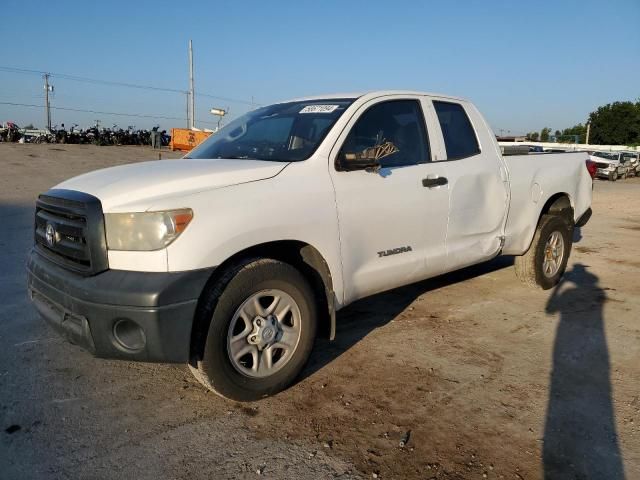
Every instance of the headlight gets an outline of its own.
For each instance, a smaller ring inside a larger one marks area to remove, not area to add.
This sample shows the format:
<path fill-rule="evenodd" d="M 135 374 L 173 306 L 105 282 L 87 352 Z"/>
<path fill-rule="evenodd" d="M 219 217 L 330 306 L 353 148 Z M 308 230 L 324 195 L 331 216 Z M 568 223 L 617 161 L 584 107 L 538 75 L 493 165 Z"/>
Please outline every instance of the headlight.
<path fill-rule="evenodd" d="M 105 213 L 105 224 L 107 244 L 108 249 L 113 250 L 138 251 L 149 251 L 162 249 L 175 240 L 186 228 L 193 217 L 192 209 L 180 209 L 179 210 L 148 212 L 124 213 Z"/>

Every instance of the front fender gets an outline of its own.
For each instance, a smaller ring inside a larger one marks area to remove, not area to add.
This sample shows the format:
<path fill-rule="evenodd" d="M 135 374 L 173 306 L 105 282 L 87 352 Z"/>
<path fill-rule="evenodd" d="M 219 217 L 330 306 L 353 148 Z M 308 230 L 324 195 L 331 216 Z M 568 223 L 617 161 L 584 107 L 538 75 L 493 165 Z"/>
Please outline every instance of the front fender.
<path fill-rule="evenodd" d="M 195 211 L 193 219 L 183 234 L 167 248 L 168 271 L 183 271 L 218 266 L 239 252 L 261 244 L 282 241 L 296 241 L 313 246 L 325 260 L 330 271 L 337 302 L 339 306 L 343 298 L 343 289 L 337 218 L 334 195 L 327 173 L 310 176 L 292 165 L 275 178 L 197 194 L 181 199 L 181 203 Z M 153 208 L 168 208 L 162 204 Z"/>

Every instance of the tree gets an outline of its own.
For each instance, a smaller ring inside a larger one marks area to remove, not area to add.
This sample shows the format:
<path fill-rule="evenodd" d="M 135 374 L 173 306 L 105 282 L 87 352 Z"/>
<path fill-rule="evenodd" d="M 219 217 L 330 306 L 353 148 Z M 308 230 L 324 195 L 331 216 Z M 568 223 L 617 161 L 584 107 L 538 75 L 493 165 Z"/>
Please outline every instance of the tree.
<path fill-rule="evenodd" d="M 526 134 L 526 139 L 529 141 L 534 141 L 534 142 L 538 141 L 539 137 L 539 133 L 537 132 L 530 132 Z"/>
<path fill-rule="evenodd" d="M 556 141 L 563 143 L 586 143 L 586 126 L 581 123 L 572 127 L 564 129 L 557 137 Z"/>
<path fill-rule="evenodd" d="M 591 144 L 618 145 L 640 145 L 640 100 L 634 102 L 628 101 L 620 101 L 601 106 L 589 115 L 590 129 L 590 136 L 589 140 Z M 555 138 L 557 142 L 566 143 L 586 143 L 587 125 L 580 123 L 569 128 L 555 131 Z M 539 138 L 544 142 L 549 141 L 551 129 L 546 127 L 541 130 Z M 537 132 L 527 133 L 527 139 L 533 141 L 538 139 Z"/>
<path fill-rule="evenodd" d="M 540 133 L 540 141 L 543 142 L 548 142 L 549 140 L 549 136 L 551 132 L 551 128 L 547 127 L 546 127 L 542 129 Z"/>
<path fill-rule="evenodd" d="M 635 103 L 628 101 L 616 102 L 602 106 L 590 114 L 589 118 L 591 125 L 590 143 L 595 144 L 602 144 L 621 145 L 636 144 L 640 142 L 640 101 Z"/>

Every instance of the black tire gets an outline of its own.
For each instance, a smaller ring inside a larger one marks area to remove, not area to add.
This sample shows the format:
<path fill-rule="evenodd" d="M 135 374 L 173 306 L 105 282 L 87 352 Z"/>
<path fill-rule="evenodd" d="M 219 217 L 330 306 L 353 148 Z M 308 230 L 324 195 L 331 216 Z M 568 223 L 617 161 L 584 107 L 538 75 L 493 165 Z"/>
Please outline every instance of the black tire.
<path fill-rule="evenodd" d="M 613 171 L 615 172 L 609 174 L 609 180 L 612 181 L 616 181 L 618 179 L 618 175 L 617 171 Z"/>
<path fill-rule="evenodd" d="M 545 290 L 549 289 L 557 285 L 565 271 L 569 256 L 572 244 L 573 232 L 573 225 L 568 222 L 566 217 L 555 215 L 543 215 L 540 220 L 533 239 L 528 251 L 524 255 L 515 257 L 515 271 L 518 278 L 524 283 L 531 286 L 538 286 Z M 559 268 L 555 274 L 551 276 L 546 276 L 543 270 L 543 265 L 546 253 L 546 247 L 547 241 L 555 231 L 561 234 L 563 242 L 563 256 Z"/>
<path fill-rule="evenodd" d="M 238 401 L 253 401 L 278 393 L 292 384 L 306 363 L 313 348 L 317 325 L 317 310 L 312 289 L 302 274 L 292 266 L 286 263 L 272 259 L 257 259 L 253 258 L 242 262 L 230 268 L 209 291 L 204 292 L 199 314 L 211 319 L 202 356 L 190 367 L 195 377 L 206 387 L 222 397 Z M 227 339 L 233 316 L 243 302 L 255 293 L 270 289 L 279 289 L 291 296 L 300 310 L 301 322 L 301 333 L 296 347 L 288 361 L 272 375 L 261 378 L 250 377 L 240 372 L 233 364 L 228 354 Z"/>

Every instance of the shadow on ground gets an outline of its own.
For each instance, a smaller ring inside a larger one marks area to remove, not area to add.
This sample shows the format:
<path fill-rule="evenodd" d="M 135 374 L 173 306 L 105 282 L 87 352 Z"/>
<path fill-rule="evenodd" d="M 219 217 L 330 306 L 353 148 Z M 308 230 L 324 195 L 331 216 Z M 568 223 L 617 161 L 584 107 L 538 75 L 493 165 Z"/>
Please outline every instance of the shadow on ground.
<path fill-rule="evenodd" d="M 585 265 L 576 264 L 553 291 L 546 307 L 547 313 L 560 313 L 560 318 L 555 338 L 549 396 L 544 435 L 543 464 L 545 479 L 601 479 L 616 480 L 625 478 L 616 429 L 611 387 L 609 354 L 604 327 L 603 307 L 607 299 L 605 291 L 599 284 L 598 277 L 589 271 Z"/>
<path fill-rule="evenodd" d="M 417 297 L 431 291 L 505 268 L 513 265 L 513 257 L 499 257 L 491 261 L 470 267 L 359 300 L 337 313 L 337 330 L 335 340 L 318 339 L 306 368 L 299 377 L 299 381 L 310 376 L 330 363 L 343 354 L 374 330 L 385 325 L 394 319 L 410 305 Z"/>

